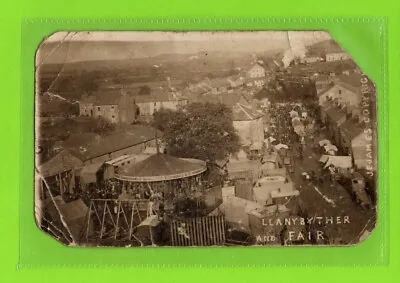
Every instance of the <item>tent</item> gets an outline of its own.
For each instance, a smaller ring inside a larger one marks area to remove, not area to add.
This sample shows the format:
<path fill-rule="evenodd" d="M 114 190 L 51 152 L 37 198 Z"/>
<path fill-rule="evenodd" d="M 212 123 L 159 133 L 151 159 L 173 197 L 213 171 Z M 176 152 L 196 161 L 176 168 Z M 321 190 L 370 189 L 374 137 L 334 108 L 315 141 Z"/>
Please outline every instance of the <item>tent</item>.
<path fill-rule="evenodd" d="M 329 156 L 327 155 L 322 155 L 319 161 L 320 162 L 325 163 L 329 160 Z"/>
<path fill-rule="evenodd" d="M 333 156 L 325 155 L 319 160 L 326 160 L 326 162 L 321 161 L 326 164 L 325 165 L 324 168 L 326 168 L 332 165 L 333 166 L 337 168 L 345 169 L 349 169 L 352 168 L 352 161 L 350 156 Z"/>
<path fill-rule="evenodd" d="M 326 152 L 334 151 L 338 151 L 337 147 L 335 145 L 329 144 L 330 145 L 325 145 L 324 147 Z"/>
<path fill-rule="evenodd" d="M 305 134 L 305 130 L 303 125 L 299 125 L 294 127 L 294 132 L 298 135 L 303 137 L 307 134 Z"/>
<path fill-rule="evenodd" d="M 289 113 L 291 118 L 298 117 L 298 112 L 297 112 L 293 110 L 292 109 Z"/>
<path fill-rule="evenodd" d="M 331 142 L 329 140 L 325 139 L 321 140 L 320 139 L 319 144 L 320 146 L 324 146 L 331 145 Z"/>
<path fill-rule="evenodd" d="M 327 154 L 331 156 L 335 156 L 336 154 L 337 153 L 333 150 L 329 150 L 331 151 L 327 151 Z"/>
<path fill-rule="evenodd" d="M 289 147 L 287 145 L 283 144 L 280 143 L 280 144 L 274 146 L 275 149 L 279 151 L 279 150 L 283 148 L 284 149 L 289 149 Z"/>

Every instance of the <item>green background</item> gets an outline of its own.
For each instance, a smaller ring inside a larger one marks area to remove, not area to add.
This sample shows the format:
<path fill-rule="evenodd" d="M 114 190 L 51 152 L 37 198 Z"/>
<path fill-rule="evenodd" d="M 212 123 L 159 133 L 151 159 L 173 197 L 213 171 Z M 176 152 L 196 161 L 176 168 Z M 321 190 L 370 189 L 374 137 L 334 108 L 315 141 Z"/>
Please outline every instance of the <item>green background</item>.
<path fill-rule="evenodd" d="M 312 279 L 327 282 L 381 282 L 398 273 L 399 269 L 398 219 L 400 194 L 397 188 L 399 167 L 395 162 L 399 155 L 397 143 L 399 126 L 396 111 L 399 104 L 398 91 L 399 63 L 399 4 L 387 1 L 286 1 L 200 1 L 192 3 L 188 1 L 153 1 L 149 4 L 115 0 L 103 7 L 99 1 L 60 1 L 56 2 L 38 1 L 16 1 L 3 3 L 0 9 L 1 51 L 1 72 L 2 92 L 0 134 L 2 157 L 0 176 L 1 202 L 0 221 L 1 269 L 8 270 L 1 277 L 27 282 L 36 281 L 105 281 L 123 279 L 129 281 L 144 279 L 165 282 L 220 280 L 273 280 L 308 281 Z M 144 30 L 281 29 L 328 29 L 378 86 L 379 97 L 380 149 L 380 211 L 379 226 L 371 238 L 360 246 L 348 248 L 287 248 L 171 249 L 83 249 L 63 247 L 38 231 L 33 222 L 33 93 L 33 55 L 43 36 L 58 30 L 75 30 L 116 29 Z M 365 20 L 364 16 L 385 17 L 384 19 Z M 109 266 L 100 270 L 94 267 L 100 264 Z M 343 21 L 332 16 L 345 17 Z M 323 16 L 329 16 L 330 20 L 324 20 Z"/>

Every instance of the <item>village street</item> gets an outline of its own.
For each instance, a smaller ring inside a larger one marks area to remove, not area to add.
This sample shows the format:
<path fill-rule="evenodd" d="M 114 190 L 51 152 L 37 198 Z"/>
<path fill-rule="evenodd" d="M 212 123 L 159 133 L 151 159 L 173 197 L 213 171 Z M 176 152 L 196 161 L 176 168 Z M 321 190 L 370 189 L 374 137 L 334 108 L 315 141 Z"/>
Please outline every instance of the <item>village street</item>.
<path fill-rule="evenodd" d="M 299 143 L 295 133 L 293 131 L 291 120 L 289 113 L 294 107 L 290 105 L 273 105 L 271 111 L 274 126 L 272 130 L 272 136 L 276 139 L 275 143 L 285 144 L 289 147 L 288 156 L 292 161 L 292 171 L 290 176 L 300 194 L 299 197 L 299 204 L 303 212 L 309 217 L 342 217 L 348 216 L 350 221 L 350 225 L 341 223 L 332 225 L 328 225 L 323 229 L 330 239 L 328 240 L 336 244 L 345 243 L 356 243 L 358 239 L 365 229 L 371 230 L 373 223 L 375 223 L 374 215 L 374 211 L 364 209 L 357 203 L 350 187 L 345 188 L 337 182 L 332 182 L 328 170 L 323 168 L 323 164 L 319 161 L 323 151 L 319 144 L 320 140 L 329 138 L 327 134 L 324 130 L 317 130 L 316 133 L 307 133 L 303 146 Z M 306 172 L 310 177 L 308 180 L 304 175 Z M 322 175 L 322 179 L 317 177 Z M 311 113 L 307 109 L 306 112 Z"/>
<path fill-rule="evenodd" d="M 294 173 L 292 177 L 300 193 L 300 200 L 302 208 L 305 209 L 309 217 L 341 217 L 348 216 L 350 220 L 350 225 L 331 225 L 327 226 L 327 231 L 331 236 L 331 241 L 335 239 L 335 243 L 355 243 L 366 228 L 370 229 L 371 223 L 375 223 L 374 216 L 374 212 L 370 210 L 364 210 L 360 205 L 356 203 L 355 199 L 351 194 L 351 188 L 346 189 L 336 182 L 332 183 L 328 175 L 322 179 L 322 183 L 318 182 L 317 178 L 306 179 L 302 174 L 304 172 L 311 174 L 312 171 L 317 172 L 321 170 L 322 165 L 319 161 L 321 154 L 319 150 L 318 140 L 324 138 L 324 134 L 312 139 L 307 137 L 302 157 L 295 154 L 296 147 L 292 147 L 292 153 L 294 157 Z"/>

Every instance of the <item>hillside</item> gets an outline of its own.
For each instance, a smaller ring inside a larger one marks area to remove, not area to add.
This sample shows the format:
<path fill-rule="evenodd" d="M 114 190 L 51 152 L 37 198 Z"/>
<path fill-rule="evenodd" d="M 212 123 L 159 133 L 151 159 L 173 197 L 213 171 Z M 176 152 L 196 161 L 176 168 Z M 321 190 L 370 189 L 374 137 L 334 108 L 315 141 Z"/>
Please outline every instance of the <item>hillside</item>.
<path fill-rule="evenodd" d="M 328 40 L 320 42 L 307 46 L 308 51 L 307 54 L 309 56 L 318 56 L 322 57 L 328 53 L 339 52 L 344 50 L 333 40 Z"/>

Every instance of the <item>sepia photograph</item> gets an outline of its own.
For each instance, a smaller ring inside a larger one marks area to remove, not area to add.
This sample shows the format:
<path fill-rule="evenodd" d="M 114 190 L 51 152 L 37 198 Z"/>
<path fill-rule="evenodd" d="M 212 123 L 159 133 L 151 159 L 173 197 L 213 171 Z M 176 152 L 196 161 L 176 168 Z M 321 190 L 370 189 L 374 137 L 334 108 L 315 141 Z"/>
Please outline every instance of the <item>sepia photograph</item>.
<path fill-rule="evenodd" d="M 326 31 L 161 32 L 101 31 L 75 32 L 61 31 L 45 37 L 37 50 L 35 61 L 35 202 L 32 208 L 39 229 L 64 245 L 76 247 L 114 247 L 295 246 L 354 246 L 369 238 L 377 223 L 377 163 L 377 88 L 349 53 Z"/>

